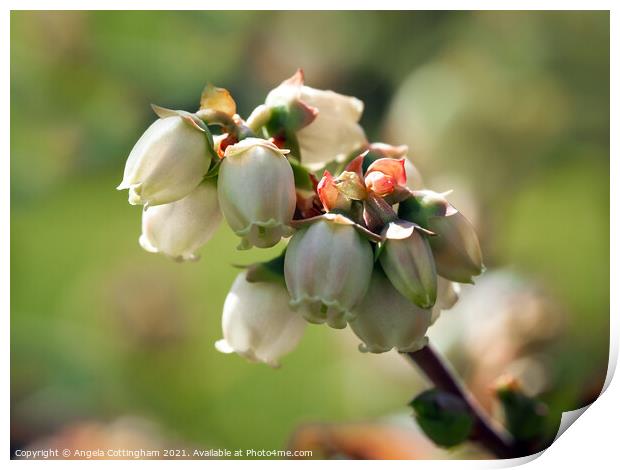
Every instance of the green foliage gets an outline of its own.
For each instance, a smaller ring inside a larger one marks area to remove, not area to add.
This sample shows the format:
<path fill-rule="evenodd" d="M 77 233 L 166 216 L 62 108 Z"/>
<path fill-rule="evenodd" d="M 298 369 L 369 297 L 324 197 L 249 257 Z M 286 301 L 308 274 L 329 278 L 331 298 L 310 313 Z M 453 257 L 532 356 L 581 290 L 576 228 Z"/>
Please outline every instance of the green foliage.
<path fill-rule="evenodd" d="M 507 429 L 517 441 L 522 441 L 527 442 L 541 437 L 546 429 L 546 422 L 548 414 L 548 410 L 545 404 L 534 398 L 529 397 L 519 390 L 505 388 L 497 391 L 497 395 L 502 407 L 504 413 Z"/>
<path fill-rule="evenodd" d="M 284 283 L 284 262 L 286 249 L 280 255 L 268 261 L 254 264 L 248 267 L 246 278 L 247 282 L 279 282 Z"/>
<path fill-rule="evenodd" d="M 465 403 L 458 397 L 447 392 L 436 389 L 431 389 L 422 393 L 412 400 L 410 404 L 414 411 L 417 422 L 428 437 L 437 445 L 443 447 L 453 447 L 467 440 L 472 430 L 474 420 Z"/>

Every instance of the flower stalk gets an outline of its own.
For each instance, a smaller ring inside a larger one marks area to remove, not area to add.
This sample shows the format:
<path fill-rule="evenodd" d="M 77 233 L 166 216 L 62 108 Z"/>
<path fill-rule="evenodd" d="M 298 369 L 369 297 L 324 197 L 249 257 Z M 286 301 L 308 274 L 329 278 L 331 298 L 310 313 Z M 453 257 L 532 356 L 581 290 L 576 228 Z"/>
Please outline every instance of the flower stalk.
<path fill-rule="evenodd" d="M 401 353 L 410 359 L 426 376 L 437 388 L 461 398 L 474 420 L 474 426 L 470 439 L 478 443 L 499 458 L 506 459 L 521 456 L 511 436 L 505 431 L 495 425 L 476 401 L 470 392 L 466 390 L 464 386 L 447 363 L 429 343 L 418 351 Z"/>

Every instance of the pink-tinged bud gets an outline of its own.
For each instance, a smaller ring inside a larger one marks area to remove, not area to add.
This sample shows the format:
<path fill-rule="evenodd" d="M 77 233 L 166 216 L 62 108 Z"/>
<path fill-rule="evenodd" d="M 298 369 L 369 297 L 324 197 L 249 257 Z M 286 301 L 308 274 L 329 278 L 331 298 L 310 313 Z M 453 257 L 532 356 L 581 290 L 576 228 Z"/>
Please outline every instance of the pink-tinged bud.
<path fill-rule="evenodd" d="M 306 323 L 299 315 L 290 309 L 288 292 L 282 283 L 272 282 L 248 282 L 244 271 L 237 276 L 226 298 L 223 309 L 222 324 L 224 338 L 216 343 L 216 349 L 227 354 L 234 352 L 254 362 L 263 362 L 273 367 L 278 367 L 280 358 L 294 349 L 302 338 Z"/>
<path fill-rule="evenodd" d="M 390 176 L 383 173 L 379 171 L 373 171 L 368 173 L 365 178 L 365 184 L 367 189 L 371 192 L 380 197 L 384 197 L 393 192 L 395 185 L 395 180 Z"/>
<path fill-rule="evenodd" d="M 197 251 L 210 239 L 221 221 L 221 214 L 218 207 L 217 191 L 214 182 L 203 182 L 186 197 L 171 203 L 144 208 L 142 220 L 142 234 L 140 238 L 140 245 L 149 252 L 160 252 L 179 261 L 198 259 Z"/>
<path fill-rule="evenodd" d="M 266 140 L 255 138 L 247 138 L 236 144 L 227 147 L 219 172 L 218 181 L 218 196 L 221 209 L 230 227 L 242 239 L 239 249 L 245 249 L 255 246 L 261 248 L 271 247 L 278 243 L 282 237 L 290 236 L 294 230 L 290 227 L 296 204 L 296 193 L 293 172 L 282 150 Z"/>
<path fill-rule="evenodd" d="M 383 173 L 391 178 L 395 185 L 403 186 L 406 182 L 405 159 L 382 158 L 373 162 L 368 168 L 366 173 L 367 175 L 375 171 Z"/>
<path fill-rule="evenodd" d="M 460 284 L 448 280 L 438 275 L 437 282 L 437 299 L 432 311 L 432 322 L 434 323 L 440 315 L 442 311 L 451 309 L 456 303 L 458 301 L 461 289 Z"/>
<path fill-rule="evenodd" d="M 475 230 L 470 223 L 460 212 L 456 211 L 450 214 L 452 215 L 428 217 L 428 228 L 437 235 L 429 240 L 434 256 L 438 274 L 450 280 L 463 283 L 473 283 L 473 277 L 481 274 L 483 270 L 482 255 L 478 239 Z"/>
<path fill-rule="evenodd" d="M 123 180 L 117 189 L 129 189 L 129 202 L 133 205 L 141 204 L 153 206 L 173 202 L 186 196 L 200 184 L 209 167 L 210 162 L 207 151 L 207 140 L 203 132 L 178 115 L 171 115 L 154 122 L 143 134 L 133 148 L 127 160 L 124 172 Z"/>
<path fill-rule="evenodd" d="M 423 308 L 430 308 L 435 304 L 437 293 L 437 274 L 432 252 L 428 241 L 416 225 L 405 221 L 397 221 L 389 224 L 384 233 L 386 240 L 380 255 L 379 260 L 386 275 L 398 291 L 410 301 Z"/>
<path fill-rule="evenodd" d="M 355 319 L 350 322 L 350 326 L 353 331 L 363 342 L 360 346 L 361 352 L 382 353 L 395 349 L 400 352 L 412 352 L 424 347 L 427 343 L 426 332 L 431 323 L 431 310 L 418 307 L 400 294 L 393 286 L 390 281 L 380 269 L 374 269 L 367 293 L 363 300 L 355 309 Z"/>
<path fill-rule="evenodd" d="M 361 300 L 368 286 L 373 265 L 373 256 L 370 244 L 352 225 L 328 220 L 322 218 L 295 233 L 287 248 L 284 267 L 286 284 L 290 294 L 292 308 L 300 312 L 311 323 L 325 323 L 334 328 L 344 328 L 349 320 L 353 318 L 352 310 Z"/>
<path fill-rule="evenodd" d="M 329 171 L 325 171 L 323 176 L 317 186 L 317 192 L 322 204 L 326 211 L 330 211 L 335 209 L 346 210 L 350 207 L 350 200 L 345 197 L 338 189 L 330 172 Z"/>

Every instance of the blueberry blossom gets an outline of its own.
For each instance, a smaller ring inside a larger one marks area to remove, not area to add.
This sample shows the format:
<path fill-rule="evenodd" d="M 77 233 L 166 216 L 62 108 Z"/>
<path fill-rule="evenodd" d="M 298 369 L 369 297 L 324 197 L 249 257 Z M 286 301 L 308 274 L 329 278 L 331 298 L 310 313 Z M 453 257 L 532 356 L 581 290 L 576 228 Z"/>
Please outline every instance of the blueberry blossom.
<path fill-rule="evenodd" d="M 281 150 L 267 140 L 256 138 L 247 138 L 238 143 L 227 147 L 219 170 L 218 185 L 218 195 L 220 206 L 226 220 L 234 232 L 242 238 L 239 248 L 246 249 L 255 246 L 261 248 L 271 247 L 278 243 L 282 237 L 289 237 L 293 231 L 290 224 L 294 214 L 296 202 L 296 194 L 293 172 L 285 156 L 287 150 Z"/>
<path fill-rule="evenodd" d="M 160 252 L 177 260 L 198 260 L 197 250 L 205 244 L 212 236 L 221 221 L 221 214 L 218 207 L 217 192 L 214 182 L 206 181 L 199 185 L 190 193 L 180 200 L 167 204 L 145 207 L 143 211 L 142 222 L 142 234 L 139 239 L 141 247 L 150 252 Z"/>
<path fill-rule="evenodd" d="M 363 128 L 358 124 L 363 110 L 363 102 L 357 98 L 339 94 L 329 90 L 320 90 L 304 85 L 303 73 L 299 70 L 295 75 L 282 83 L 268 94 L 265 103 L 266 107 L 288 106 L 299 101 L 318 112 L 312 122 L 296 132 L 296 136 L 300 147 L 302 164 L 311 169 L 315 170 L 334 160 L 341 161 L 351 153 L 367 145 L 367 141 Z"/>
<path fill-rule="evenodd" d="M 244 271 L 237 276 L 225 300 L 222 319 L 223 339 L 216 342 L 216 349 L 227 354 L 234 352 L 254 362 L 262 362 L 274 367 L 278 367 L 280 358 L 294 349 L 302 338 L 306 323 L 299 315 L 290 309 L 288 292 L 282 282 L 249 282 Z"/>
<path fill-rule="evenodd" d="M 355 309 L 355 318 L 349 323 L 352 330 L 364 342 L 360 346 L 361 352 L 382 353 L 395 349 L 400 352 L 410 352 L 418 350 L 427 344 L 426 332 L 431 323 L 431 310 L 418 307 L 400 294 L 385 275 L 380 268 L 374 268 L 369 287 L 363 301 L 359 303 Z"/>
<path fill-rule="evenodd" d="M 310 323 L 325 323 L 334 328 L 344 328 L 349 320 L 353 318 L 353 308 L 361 301 L 368 286 L 373 264 L 373 254 L 368 240 L 360 234 L 353 223 L 344 217 L 332 214 L 327 214 L 294 234 L 287 248 L 284 266 L 286 284 L 290 294 L 292 308 L 299 311 Z"/>
<path fill-rule="evenodd" d="M 131 205 L 143 204 L 151 206 L 173 202 L 184 197 L 197 187 L 208 170 L 210 163 L 205 132 L 193 117 L 163 110 L 162 117 L 150 125 L 132 149 L 126 163 L 122 182 L 116 189 L 129 189 L 129 201 Z M 161 107 L 155 110 L 161 112 Z"/>

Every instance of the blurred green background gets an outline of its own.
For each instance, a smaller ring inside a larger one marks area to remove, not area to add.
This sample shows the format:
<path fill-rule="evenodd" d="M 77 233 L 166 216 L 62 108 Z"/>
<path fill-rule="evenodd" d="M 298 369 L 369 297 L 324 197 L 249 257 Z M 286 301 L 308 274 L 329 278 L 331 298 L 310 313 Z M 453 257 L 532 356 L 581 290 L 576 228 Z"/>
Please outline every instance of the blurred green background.
<path fill-rule="evenodd" d="M 216 352 L 212 344 L 221 337 L 220 314 L 226 292 L 237 272 L 232 264 L 268 258 L 280 250 L 235 252 L 237 241 L 225 224 L 204 249 L 199 263 L 179 264 L 141 250 L 137 242 L 140 230 L 140 208 L 127 205 L 126 192 L 115 191 L 131 146 L 154 118 L 149 103 L 194 111 L 206 81 L 229 89 L 237 101 L 240 114 L 245 117 L 282 80 L 303 66 L 308 85 L 354 95 L 366 102 L 363 123 L 371 140 L 410 145 L 410 155 L 433 190 L 455 189 L 454 199 L 479 229 L 487 267 L 508 269 L 551 294 L 565 324 L 561 335 L 545 353 L 554 385 L 545 394 L 554 411 L 579 407 L 597 394 L 606 372 L 609 334 L 609 18 L 607 12 L 15 12 L 11 14 L 11 391 L 13 448 L 24 447 L 81 420 L 108 422 L 122 416 L 140 416 L 156 424 L 167 438 L 206 447 L 282 448 L 295 427 L 305 422 L 367 420 L 407 412 L 406 404 L 423 385 L 414 370 L 396 368 L 394 375 L 386 372 L 387 359 L 359 354 L 351 334 L 313 325 L 279 371 Z M 446 314 L 437 327 L 455 328 Z M 390 367 L 402 359 L 392 352 Z"/>

